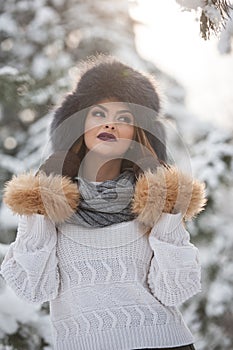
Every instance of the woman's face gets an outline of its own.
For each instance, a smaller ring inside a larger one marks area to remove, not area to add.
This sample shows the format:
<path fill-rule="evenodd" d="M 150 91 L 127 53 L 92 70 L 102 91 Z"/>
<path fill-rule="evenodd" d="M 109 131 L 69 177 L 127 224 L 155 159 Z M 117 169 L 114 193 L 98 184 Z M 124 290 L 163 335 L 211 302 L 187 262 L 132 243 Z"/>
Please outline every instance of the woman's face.
<path fill-rule="evenodd" d="M 105 99 L 100 101 L 95 105 L 90 108 L 85 121 L 85 126 L 84 141 L 88 151 L 93 151 L 103 156 L 115 158 L 123 155 L 128 149 L 134 137 L 135 128 L 134 125 L 134 117 L 132 113 L 129 109 L 126 103 L 119 102 L 115 99 Z"/>

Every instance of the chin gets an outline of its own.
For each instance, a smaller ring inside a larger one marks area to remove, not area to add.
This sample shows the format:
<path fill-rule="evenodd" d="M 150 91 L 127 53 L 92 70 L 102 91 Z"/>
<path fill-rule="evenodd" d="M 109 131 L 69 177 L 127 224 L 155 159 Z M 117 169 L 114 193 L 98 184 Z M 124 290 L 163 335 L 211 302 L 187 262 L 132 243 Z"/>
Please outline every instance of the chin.
<path fill-rule="evenodd" d="M 105 157 L 111 159 L 119 158 L 123 157 L 124 153 L 123 151 L 123 153 L 115 152 L 108 150 L 96 150 L 94 149 L 89 151 L 92 151 L 90 152 L 99 156 Z"/>
<path fill-rule="evenodd" d="M 118 142 L 102 142 L 104 143 L 99 143 L 93 147 L 87 148 L 89 152 L 104 156 L 111 156 L 115 158 L 115 157 L 119 157 L 124 155 L 128 149 L 128 147 L 122 147 L 122 150 L 119 144 L 116 143 Z"/>

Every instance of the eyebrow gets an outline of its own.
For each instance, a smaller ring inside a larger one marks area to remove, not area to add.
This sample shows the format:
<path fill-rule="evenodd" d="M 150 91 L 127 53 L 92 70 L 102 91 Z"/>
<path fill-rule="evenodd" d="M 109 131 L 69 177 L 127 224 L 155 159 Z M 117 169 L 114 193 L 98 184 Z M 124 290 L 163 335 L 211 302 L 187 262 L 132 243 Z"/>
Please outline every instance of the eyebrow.
<path fill-rule="evenodd" d="M 116 112 L 116 114 L 125 113 L 126 113 L 126 112 L 131 114 L 133 117 L 133 113 L 129 110 L 120 110 Z M 105 107 L 101 105 L 97 104 L 97 105 L 92 106 L 95 107 L 99 107 L 105 111 L 108 112 L 109 110 Z"/>

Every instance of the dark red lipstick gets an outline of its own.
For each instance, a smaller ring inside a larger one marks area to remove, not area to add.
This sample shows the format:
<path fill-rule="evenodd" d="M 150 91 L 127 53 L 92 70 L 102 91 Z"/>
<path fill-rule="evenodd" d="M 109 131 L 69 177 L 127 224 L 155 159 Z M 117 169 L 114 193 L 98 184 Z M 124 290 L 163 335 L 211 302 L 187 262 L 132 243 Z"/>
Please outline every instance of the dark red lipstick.
<path fill-rule="evenodd" d="M 97 137 L 102 140 L 104 141 L 108 141 L 112 142 L 116 141 L 116 138 L 113 134 L 104 132 L 102 133 L 100 133 Z"/>

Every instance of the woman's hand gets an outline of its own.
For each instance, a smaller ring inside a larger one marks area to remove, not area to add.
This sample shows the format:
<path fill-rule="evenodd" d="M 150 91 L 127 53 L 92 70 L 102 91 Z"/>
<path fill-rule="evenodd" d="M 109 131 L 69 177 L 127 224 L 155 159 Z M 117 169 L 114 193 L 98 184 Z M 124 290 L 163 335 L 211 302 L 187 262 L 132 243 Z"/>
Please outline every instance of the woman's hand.
<path fill-rule="evenodd" d="M 156 223 L 163 212 L 168 213 L 175 214 L 179 212 L 183 214 L 185 220 L 189 220 L 203 210 L 207 200 L 205 197 L 205 184 L 179 171 L 175 166 L 171 166 L 168 168 L 161 166 L 156 169 L 156 172 L 147 171 L 143 174 L 141 174 L 137 182 L 135 189 L 134 197 L 132 201 L 132 211 L 138 215 L 138 220 L 151 228 Z"/>
<path fill-rule="evenodd" d="M 41 166 L 35 176 L 32 172 L 22 174 L 17 176 L 13 175 L 12 179 L 5 184 L 3 199 L 4 203 L 16 214 L 23 215 L 27 215 L 38 214 L 45 215 L 55 222 L 62 222 L 73 214 L 79 203 L 79 194 L 77 184 L 72 181 L 72 179 L 77 173 L 79 165 L 79 160 L 76 154 L 69 152 L 65 154 L 65 152 L 59 152 L 50 156 Z"/>

